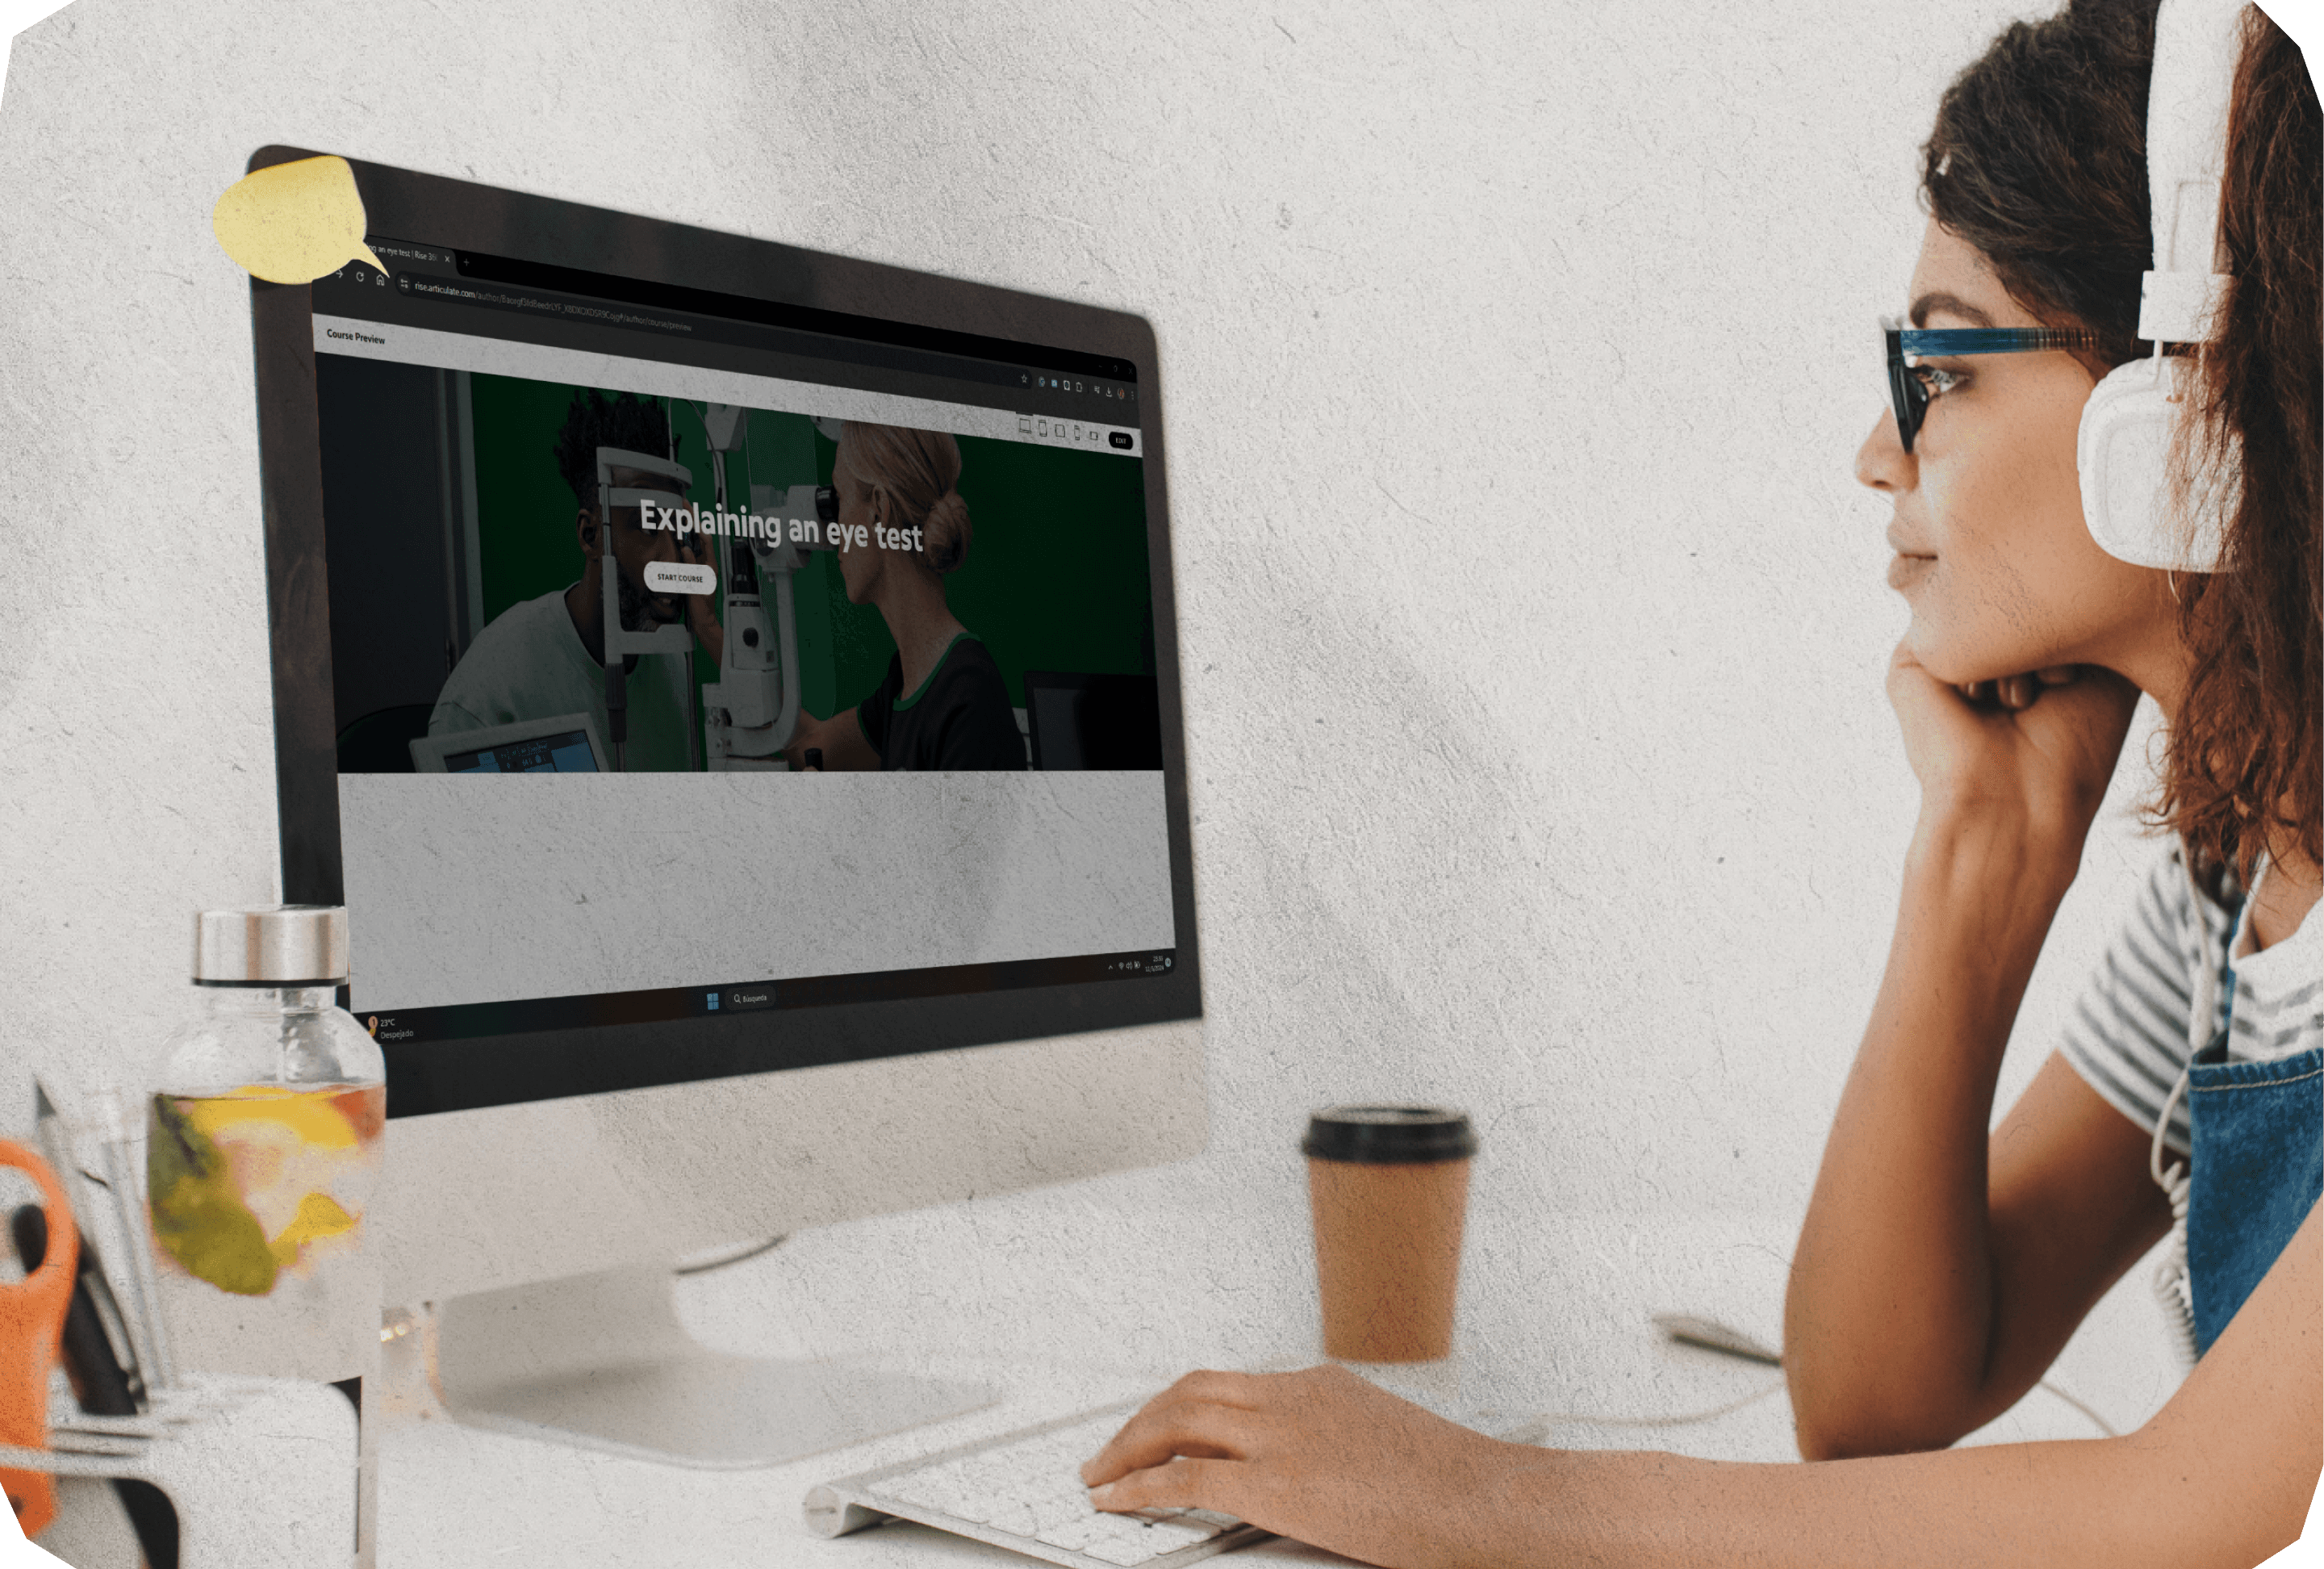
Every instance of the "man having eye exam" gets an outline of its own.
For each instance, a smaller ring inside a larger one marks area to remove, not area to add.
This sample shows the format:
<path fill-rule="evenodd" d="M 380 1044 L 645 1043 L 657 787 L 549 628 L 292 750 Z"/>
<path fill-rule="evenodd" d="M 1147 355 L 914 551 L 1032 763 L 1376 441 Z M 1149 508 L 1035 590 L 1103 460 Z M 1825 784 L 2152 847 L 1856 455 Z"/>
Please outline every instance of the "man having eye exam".
<path fill-rule="evenodd" d="M 553 450 L 560 472 L 579 503 L 574 526 L 585 568 L 571 586 L 512 605 L 484 628 L 445 683 L 429 721 L 429 734 L 438 735 L 573 714 L 590 715 L 601 737 L 611 736 L 605 699 L 604 573 L 616 571 L 619 613 L 629 630 L 642 632 L 684 620 L 699 639 L 716 629 L 706 595 L 649 593 L 643 583 L 650 562 L 703 562 L 698 540 L 645 528 L 636 505 L 599 505 L 595 453 L 602 448 L 666 456 L 669 443 L 667 418 L 659 404 L 622 392 L 611 398 L 590 390 L 575 394 Z M 687 660 L 676 653 L 630 655 L 624 768 L 632 771 L 685 771 L 692 766 Z M 673 507 L 686 500 L 677 478 L 616 465 L 609 474 L 613 490 L 667 490 Z"/>

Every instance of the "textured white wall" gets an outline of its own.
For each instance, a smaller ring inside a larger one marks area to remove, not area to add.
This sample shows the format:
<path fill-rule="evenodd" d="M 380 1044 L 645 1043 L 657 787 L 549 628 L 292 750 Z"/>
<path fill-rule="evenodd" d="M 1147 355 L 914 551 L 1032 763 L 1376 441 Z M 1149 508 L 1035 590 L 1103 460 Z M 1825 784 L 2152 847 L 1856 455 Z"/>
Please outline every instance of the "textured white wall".
<path fill-rule="evenodd" d="M 521 0 L 492 5 L 80 0 L 17 41 L 0 110 L 0 1129 L 28 1123 L 27 1065 L 78 1091 L 134 1074 L 180 1005 L 188 910 L 275 897 L 272 742 L 246 288 L 209 237 L 208 208 L 258 144 L 288 143 L 1143 312 L 1161 341 L 1213 1096 L 1213 1149 L 1176 1188 L 1297 1204 L 1292 1143 L 1311 1104 L 1391 1094 L 1455 1102 L 1480 1120 L 1480 1236 L 1722 1212 L 1773 1248 L 1794 1225 L 1882 958 L 1914 798 L 1879 681 L 1904 615 L 1882 584 L 1884 508 L 1849 481 L 1851 453 L 1884 404 L 1873 317 L 1898 306 L 1918 235 L 1914 152 L 1942 83 L 2017 6 L 1992 4 L 1584 5 L 844 4 Z M 2113 815 L 2035 980 L 2009 1083 L 2029 1076 L 2148 851 Z M 1635 1268 L 1612 1243 L 1554 1273 Z"/>

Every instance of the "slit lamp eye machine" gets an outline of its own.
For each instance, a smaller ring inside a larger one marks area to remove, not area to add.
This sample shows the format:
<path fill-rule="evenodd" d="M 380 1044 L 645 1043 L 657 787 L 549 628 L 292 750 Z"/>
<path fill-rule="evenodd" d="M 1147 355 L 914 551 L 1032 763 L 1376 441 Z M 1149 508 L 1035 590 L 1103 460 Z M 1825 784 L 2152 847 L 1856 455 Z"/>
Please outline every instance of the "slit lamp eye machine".
<path fill-rule="evenodd" d="M 709 564 L 724 634 L 717 679 L 699 688 L 702 724 L 695 724 L 694 680 L 689 678 L 689 751 L 697 728 L 707 743 L 703 763 L 710 771 L 777 771 L 788 767 L 780 754 L 796 728 L 802 701 L 793 574 L 804 565 L 805 549 L 790 537 L 803 531 L 816 540 L 837 515 L 836 494 L 829 486 L 751 485 L 748 511 L 730 509 L 728 461 L 747 442 L 748 410 L 715 402 L 703 407 L 714 490 L 714 508 L 670 507 L 672 491 L 682 496 L 693 485 L 692 471 L 667 458 L 604 447 L 595 452 L 601 516 L 609 520 L 614 508 L 650 506 L 673 518 L 679 535 L 696 535 Z M 615 771 L 625 768 L 627 660 L 632 655 L 680 654 L 694 658 L 695 634 L 683 620 L 637 630 L 622 624 L 619 566 L 602 574 L 607 717 Z M 650 488 L 613 485 L 617 468 L 665 483 Z"/>

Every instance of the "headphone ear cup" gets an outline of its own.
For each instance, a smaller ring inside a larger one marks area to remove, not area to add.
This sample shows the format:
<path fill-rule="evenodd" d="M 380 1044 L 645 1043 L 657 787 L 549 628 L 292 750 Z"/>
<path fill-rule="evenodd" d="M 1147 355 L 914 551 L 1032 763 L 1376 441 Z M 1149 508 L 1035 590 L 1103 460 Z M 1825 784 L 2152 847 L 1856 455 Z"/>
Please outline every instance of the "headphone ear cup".
<path fill-rule="evenodd" d="M 2136 566 L 2202 574 L 2217 570 L 2222 549 L 2222 521 L 2234 507 L 2238 486 L 2232 473 L 2224 484 L 2198 485 L 2191 521 L 2173 505 L 2168 463 L 2181 404 L 2172 402 L 2173 361 L 2147 356 L 2116 366 L 2094 388 L 2080 419 L 2077 444 L 2077 465 L 2086 524 L 2097 543 L 2109 555 Z"/>

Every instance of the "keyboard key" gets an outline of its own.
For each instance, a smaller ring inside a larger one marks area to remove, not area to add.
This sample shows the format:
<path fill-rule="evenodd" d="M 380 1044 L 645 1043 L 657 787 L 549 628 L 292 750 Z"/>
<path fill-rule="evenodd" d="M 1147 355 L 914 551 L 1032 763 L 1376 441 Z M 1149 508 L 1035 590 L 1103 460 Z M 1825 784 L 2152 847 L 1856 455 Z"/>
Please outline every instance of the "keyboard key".
<path fill-rule="evenodd" d="M 1093 1517 L 1063 1522 L 1047 1527 L 1035 1535 L 1035 1538 L 1049 1546 L 1070 1551 L 1081 1551 L 1108 1535 L 1099 1521 Z"/>
<path fill-rule="evenodd" d="M 1147 1527 L 1147 1534 L 1157 1543 L 1157 1552 L 1169 1552 L 1206 1540 L 1217 1534 L 1217 1528 L 1177 1520 L 1169 1520 L 1156 1523 Z"/>
<path fill-rule="evenodd" d="M 969 1497 L 959 1500 L 951 1506 L 948 1511 L 961 1518 L 977 1524 L 988 1524 L 1007 1507 L 1004 1501 L 990 1498 Z"/>
<path fill-rule="evenodd" d="M 999 1504 L 991 1512 L 985 1523 L 995 1528 L 1023 1537 L 1036 1537 L 1042 1523 L 1034 1510 L 1025 1503 L 1010 1501 Z"/>
<path fill-rule="evenodd" d="M 1059 1496 L 1035 1501 L 1031 1506 L 1043 1528 L 1089 1518 L 1096 1513 L 1084 1497 Z"/>

